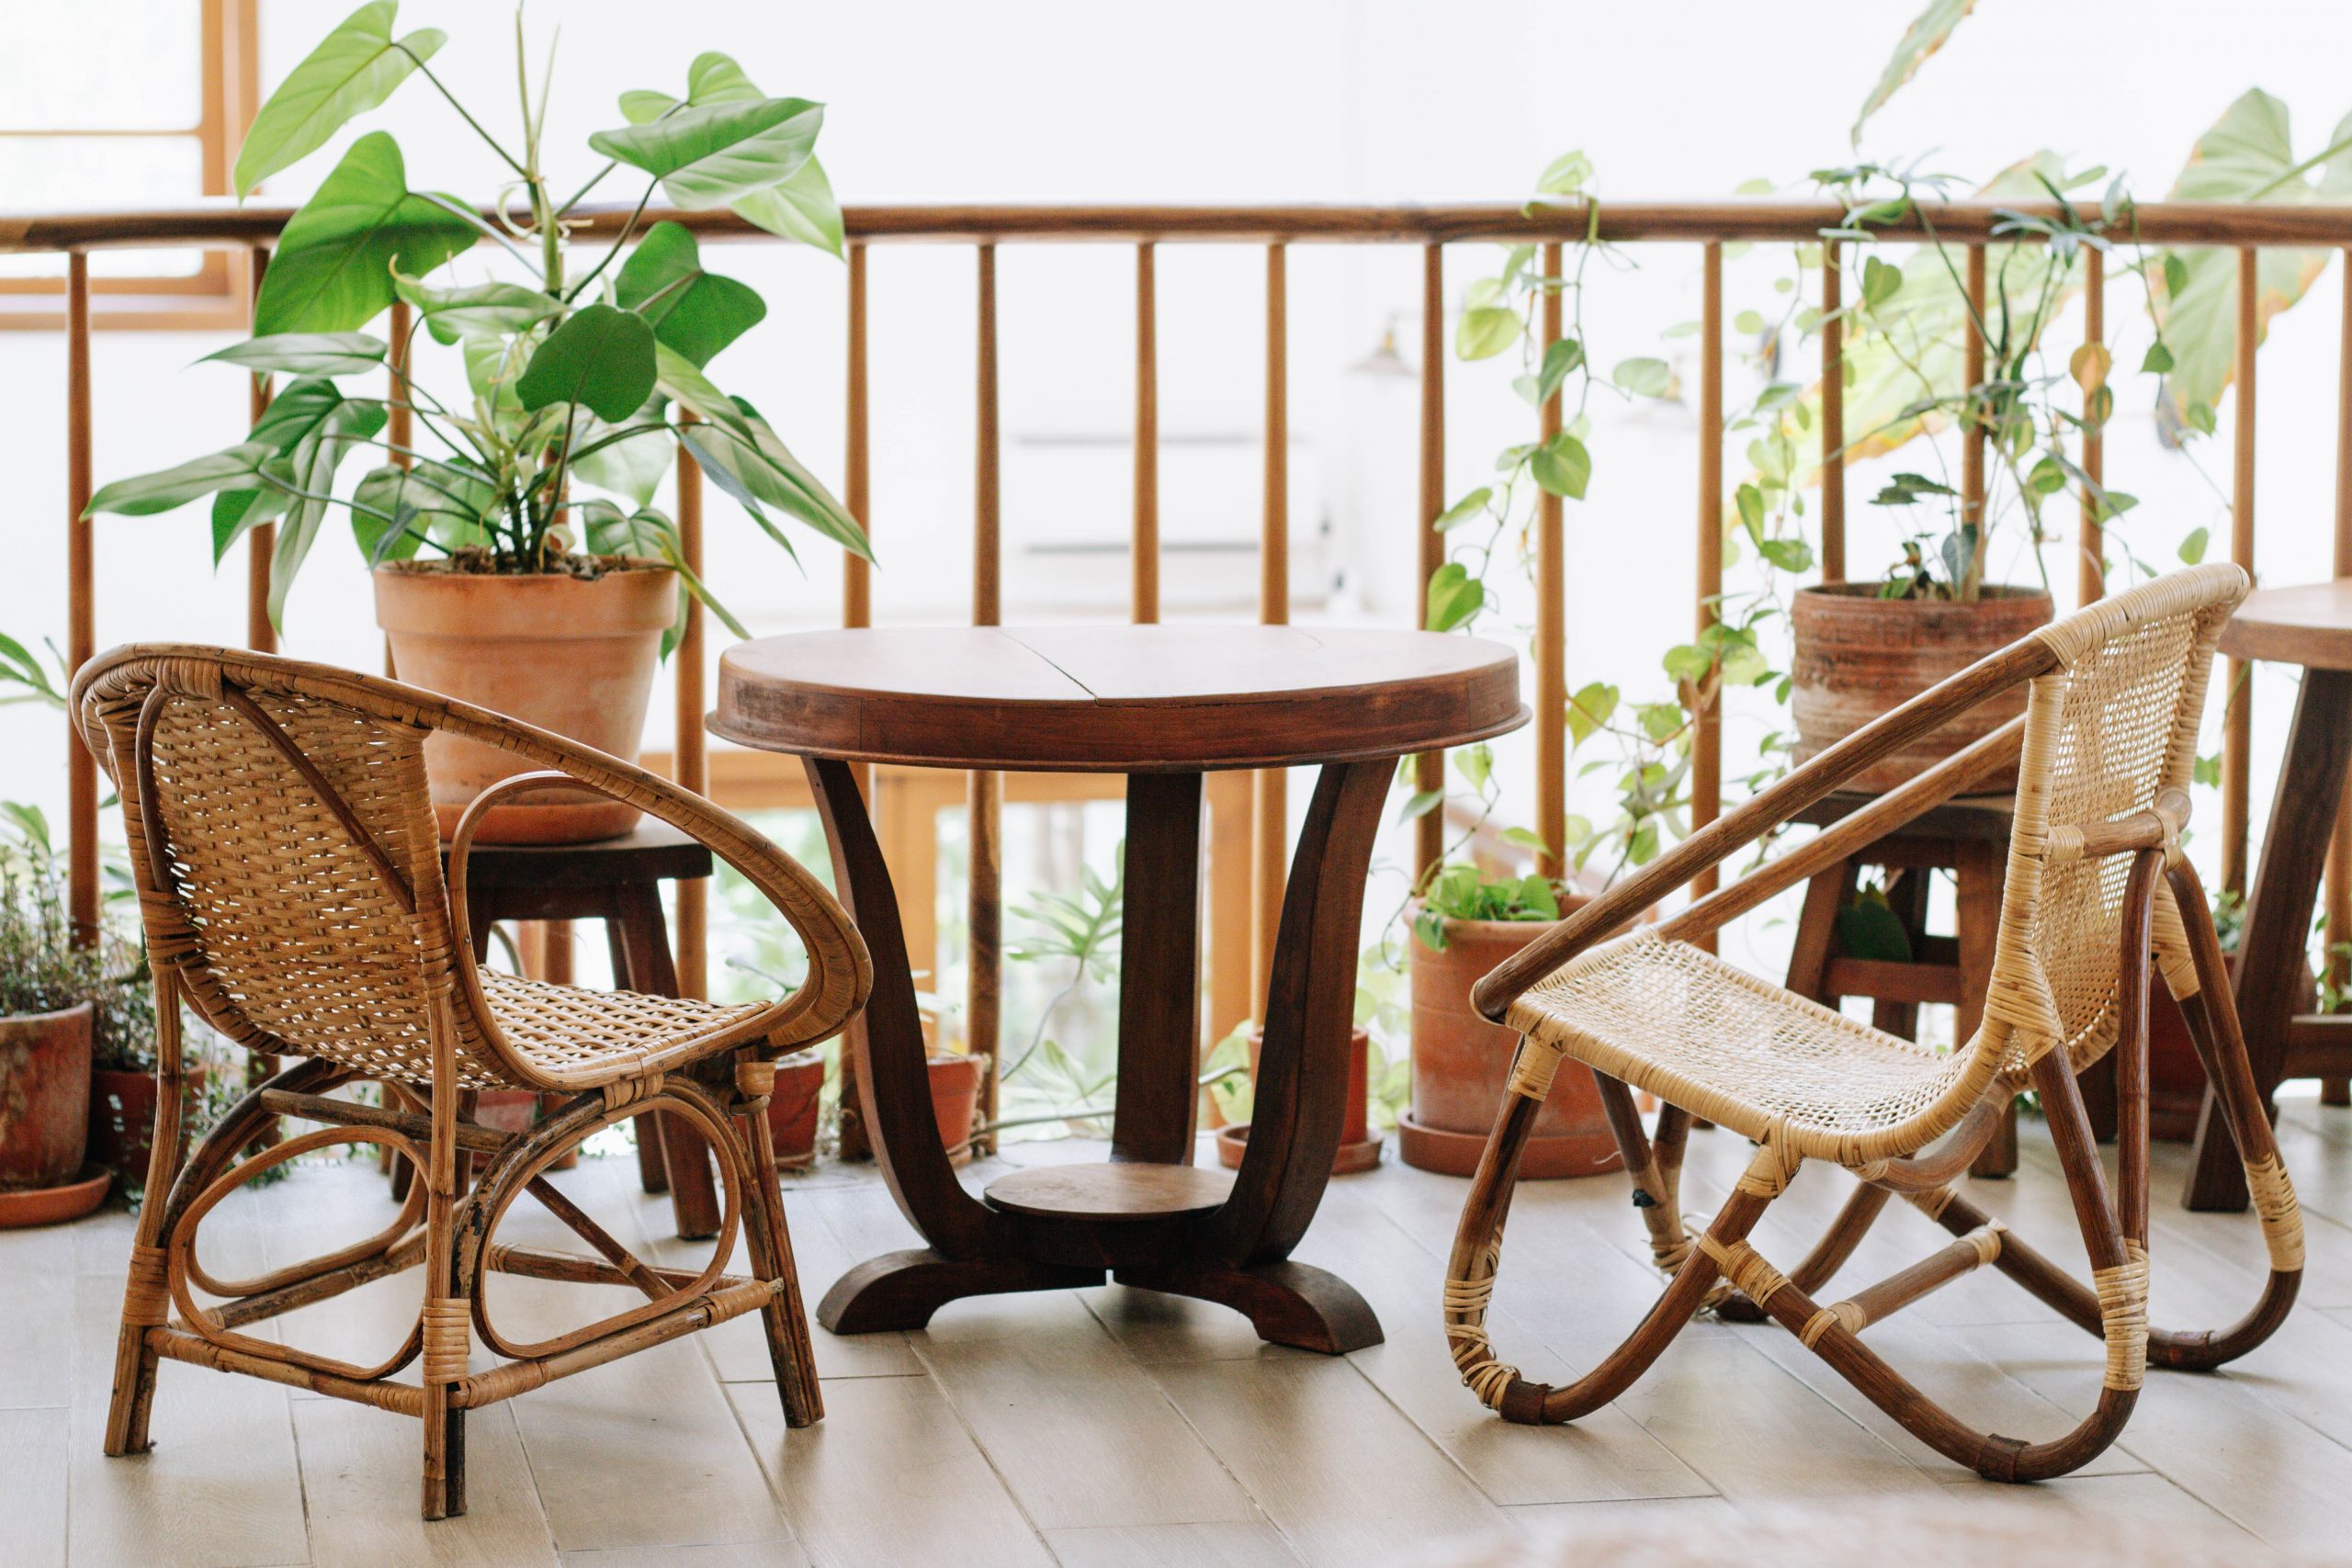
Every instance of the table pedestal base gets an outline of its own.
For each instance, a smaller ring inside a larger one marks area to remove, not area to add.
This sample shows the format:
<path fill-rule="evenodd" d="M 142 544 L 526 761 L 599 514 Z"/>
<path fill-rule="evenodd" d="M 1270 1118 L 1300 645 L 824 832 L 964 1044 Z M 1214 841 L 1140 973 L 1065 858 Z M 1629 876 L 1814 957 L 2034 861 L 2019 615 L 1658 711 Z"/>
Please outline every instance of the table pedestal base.
<path fill-rule="evenodd" d="M 1207 1301 L 1244 1314 L 1265 1341 L 1327 1354 L 1342 1354 L 1383 1342 L 1384 1336 L 1374 1311 L 1349 1284 L 1326 1270 L 1288 1259 L 1238 1269 L 1183 1263 L 1105 1269 L 1000 1258 L 957 1262 L 927 1248 L 878 1255 L 852 1268 L 826 1292 L 816 1315 L 828 1331 L 842 1335 L 922 1329 L 940 1307 L 963 1297 L 1007 1292 L 1091 1287 L 1108 1281 Z"/>

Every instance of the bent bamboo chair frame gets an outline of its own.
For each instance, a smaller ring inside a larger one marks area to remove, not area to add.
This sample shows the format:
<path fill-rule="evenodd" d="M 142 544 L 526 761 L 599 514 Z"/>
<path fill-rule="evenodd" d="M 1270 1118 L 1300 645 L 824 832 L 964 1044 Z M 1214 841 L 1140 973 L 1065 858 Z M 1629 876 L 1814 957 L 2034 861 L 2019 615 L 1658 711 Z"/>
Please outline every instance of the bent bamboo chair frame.
<path fill-rule="evenodd" d="M 425 1517 L 465 1511 L 463 1413 L 751 1311 L 762 1314 L 787 1423 L 813 1424 L 822 1408 L 764 1114 L 776 1056 L 834 1033 L 863 1004 L 872 979 L 868 953 L 843 911 L 808 872 L 733 816 L 636 767 L 517 721 L 383 679 L 254 653 L 186 644 L 121 648 L 85 664 L 70 694 L 79 735 L 118 785 L 157 995 L 159 1087 L 152 1154 L 129 1272 L 105 1448 L 111 1456 L 144 1450 L 161 1358 L 240 1372 L 422 1418 Z M 467 854 L 484 814 L 499 798 L 559 783 L 626 801 L 690 834 L 738 869 L 792 924 L 809 957 L 807 979 L 786 998 L 734 1007 L 528 983 L 478 969 L 463 891 Z M 247 1179 L 316 1147 L 372 1144 L 409 1161 L 419 1175 L 394 1220 L 376 1235 L 250 1280 L 218 1280 L 198 1261 L 194 1242 L 203 1217 Z M 684 1117 L 713 1147 L 727 1199 L 712 1261 L 699 1271 L 647 1265 L 544 1178 L 555 1161 L 604 1127 L 652 1110 Z M 425 1280 L 417 1320 L 379 1361 L 360 1366 L 240 1330 L 421 1264 Z M 193 1150 L 183 1151 L 182 1000 L 232 1041 L 296 1060 L 244 1096 Z M 492 1322 L 485 1283 L 492 1273 L 635 1288 L 645 1302 L 548 1339 L 510 1338 Z M 458 822 L 446 876 L 423 763 L 433 733 L 491 743 L 539 766 L 479 796 Z M 528 1133 L 510 1135 L 463 1117 L 467 1091 L 503 1085 L 571 1097 Z M 593 1258 L 505 1245 L 493 1239 L 501 1218 L 526 1192 L 592 1247 Z M 322 1124 L 254 1154 L 255 1140 L 284 1119 Z M 384 1086 L 381 1107 L 332 1096 L 359 1078 Z M 749 1239 L 750 1277 L 723 1271 L 739 1234 Z M 475 1339 L 503 1361 L 473 1372 Z M 396 1381 L 421 1361 L 420 1382 Z"/>
<path fill-rule="evenodd" d="M 2066 1473 L 2098 1454 L 2122 1429 L 2137 1398 L 2145 1366 L 2210 1370 L 2245 1354 L 2275 1331 L 2293 1303 L 2302 1268 L 2301 1216 L 2249 1066 L 2209 903 L 2180 847 L 2186 792 L 2216 637 L 2247 587 L 2244 571 L 2222 564 L 2170 574 L 2091 606 L 1993 655 L 1851 735 L 1696 834 L 1486 976 L 1473 992 L 1484 1016 L 1521 1030 L 1507 1095 L 1463 1209 L 1444 1287 L 1443 1321 L 1457 1367 L 1473 1393 L 1510 1421 L 1572 1421 L 1615 1398 L 1639 1377 L 1700 1310 L 1747 1322 L 1770 1316 L 1935 1450 L 1992 1479 L 2025 1482 Z M 1703 936 L 1939 805 L 2018 765 L 2018 795 L 1992 983 L 1975 1038 L 1963 1043 L 1933 1092 L 1905 1115 L 1859 1129 L 1758 1115 L 1755 1106 L 1600 1039 L 1549 1036 L 1544 987 L 1572 982 L 1626 950 Z M 1600 1367 L 1555 1388 L 1524 1379 L 1494 1355 L 1487 1324 L 1519 1156 L 1564 1054 L 1592 1067 L 1648 1232 L 1652 1255 L 1669 1282 L 1647 1316 Z M 2271 1271 L 2257 1302 L 2238 1324 L 2213 1331 L 2173 1332 L 2147 1324 L 2149 1217 L 2146 1018 L 2152 953 L 2218 1091 L 2256 1199 Z M 2044 1442 L 1980 1431 L 1924 1395 L 1861 1341 L 1865 1328 L 1987 1263 L 2105 1343 L 2106 1363 L 2098 1404 L 2072 1431 Z M 2023 683 L 2027 712 L 1736 884 L 1700 899 L 1651 932 L 1601 942 L 1630 916 L 1794 817 L 1911 739 Z M 2093 1277 L 2086 1285 L 2010 1233 L 1953 1188 L 2012 1100 L 2027 1088 L 2038 1090 L 2083 1235 Z M 1810 1253 L 1785 1273 L 1747 1238 L 1807 1159 L 1852 1170 L 1861 1183 Z M 1679 1172 L 1693 1116 L 1745 1131 L 1759 1146 L 1723 1207 L 1694 1238 L 1677 1207 Z M 1815 1299 L 1899 1195 L 1954 1238 L 1940 1251 L 1827 1304 Z M 2179 639 L 2178 689 L 2168 712 L 2131 714 L 2100 700 L 2102 661 Z M 2098 1056 L 2118 1050 L 2120 1176 L 2110 1193 L 2075 1079 Z M 2068 927 L 2041 906 L 2064 877 L 2091 875 L 2097 912 L 2070 930 L 2112 925 L 2110 948 L 2074 953 Z M 2157 744 L 2147 776 L 2119 801 L 2113 788 L 2052 787 L 2098 778 L 2104 758 Z M 1631 1090 L 1648 1089 L 1663 1102 L 1654 1130 L 1645 1129 Z"/>

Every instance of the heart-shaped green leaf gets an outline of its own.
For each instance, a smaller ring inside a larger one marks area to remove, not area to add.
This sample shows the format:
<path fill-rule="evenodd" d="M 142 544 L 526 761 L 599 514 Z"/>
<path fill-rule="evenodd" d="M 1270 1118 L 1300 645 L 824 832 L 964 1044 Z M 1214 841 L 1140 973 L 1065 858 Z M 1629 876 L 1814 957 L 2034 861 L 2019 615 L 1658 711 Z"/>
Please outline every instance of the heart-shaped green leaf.
<path fill-rule="evenodd" d="M 703 271 L 693 234 L 676 223 L 666 221 L 653 225 L 623 265 L 616 282 L 616 298 L 621 308 L 638 312 L 653 327 L 655 338 L 699 367 L 764 317 L 766 309 L 759 295 L 745 284 Z"/>
<path fill-rule="evenodd" d="M 288 221 L 254 305 L 254 330 L 258 336 L 292 333 L 341 333 L 363 327 L 395 300 L 391 269 L 394 261 L 417 276 L 472 245 L 477 231 L 452 198 L 434 199 L 407 190 L 401 152 L 390 134 L 376 131 L 355 141 L 313 197 Z"/>
<path fill-rule="evenodd" d="M 383 423 L 381 408 L 374 400 L 348 398 L 329 380 L 304 378 L 278 392 L 256 420 L 247 439 L 262 445 L 271 456 L 288 457 L 302 441 L 319 433 L 346 404 L 358 403 L 377 410 L 377 429 Z M 215 501 L 212 513 L 213 554 L 216 566 L 237 539 L 253 526 L 284 514 L 291 500 L 283 489 L 266 486 L 223 491 Z"/>
<path fill-rule="evenodd" d="M 576 433 L 571 467 L 573 474 L 582 482 L 629 499 L 639 509 L 648 505 L 671 465 L 675 452 L 675 438 L 663 420 L 663 406 L 658 397 L 620 424 L 626 426 L 655 426 L 644 433 L 605 444 L 617 430 L 602 420 L 590 418 Z"/>
<path fill-rule="evenodd" d="M 393 282 L 397 297 L 412 304 L 435 340 L 447 345 L 467 339 L 492 338 L 526 331 L 560 310 L 560 302 L 542 290 L 502 280 L 447 288 L 436 288 L 395 269 Z"/>
<path fill-rule="evenodd" d="M 355 332 L 329 333 L 285 333 L 250 339 L 204 357 L 208 361 L 226 362 L 259 371 L 322 377 L 366 374 L 382 367 L 388 350 L 384 342 L 369 334 Z"/>
<path fill-rule="evenodd" d="M 267 609 L 271 624 L 282 630 L 284 602 L 328 512 L 337 467 L 353 446 L 380 432 L 387 418 L 383 407 L 374 402 L 345 400 L 313 431 L 300 441 L 288 456 L 272 459 L 264 475 L 289 491 L 287 511 L 279 527 L 272 561 Z"/>
<path fill-rule="evenodd" d="M 697 210 L 727 206 L 744 196 L 775 185 L 798 172 L 812 152 L 822 123 L 823 107 L 799 98 L 771 98 L 685 107 L 649 123 L 594 133 L 589 141 L 595 151 L 656 176 L 672 200 L 684 209 Z"/>
<path fill-rule="evenodd" d="M 372 0 L 344 20 L 289 73 L 253 118 L 235 164 L 232 184 L 241 200 L 259 183 L 317 150 L 352 118 L 382 104 L 402 81 L 440 48 L 447 36 L 436 28 L 423 28 L 395 41 L 390 33 L 398 0 Z"/>
<path fill-rule="evenodd" d="M 870 545 L 858 523 L 823 484 L 802 465 L 751 406 L 722 393 L 676 351 L 656 344 L 660 389 L 702 420 L 702 424 L 681 425 L 679 435 L 719 487 L 739 501 L 776 542 L 789 549 L 789 543 L 765 518 L 761 503 L 775 505 L 864 558 L 872 559 Z"/>
<path fill-rule="evenodd" d="M 97 490 L 84 511 L 85 517 L 103 513 L 146 515 L 171 510 L 198 497 L 253 480 L 272 449 L 264 443 L 249 441 L 228 449 L 201 457 L 165 470 L 116 481 Z"/>
<path fill-rule="evenodd" d="M 655 389 L 655 333 L 643 317 L 607 305 L 592 304 L 566 318 L 536 350 L 514 388 L 524 410 L 540 410 L 564 401 L 582 405 L 607 421 L 622 421 L 641 407 Z"/>
<path fill-rule="evenodd" d="M 842 253 L 843 232 L 839 207 L 822 166 L 813 153 L 798 171 L 773 186 L 751 192 L 729 204 L 733 211 L 767 231 L 820 248 L 837 256 Z M 729 56 L 713 51 L 698 56 L 690 67 L 684 107 L 757 100 L 764 96 Z M 632 125 L 650 123 L 681 107 L 681 101 L 660 92 L 639 91 L 623 94 L 619 105 Z"/>

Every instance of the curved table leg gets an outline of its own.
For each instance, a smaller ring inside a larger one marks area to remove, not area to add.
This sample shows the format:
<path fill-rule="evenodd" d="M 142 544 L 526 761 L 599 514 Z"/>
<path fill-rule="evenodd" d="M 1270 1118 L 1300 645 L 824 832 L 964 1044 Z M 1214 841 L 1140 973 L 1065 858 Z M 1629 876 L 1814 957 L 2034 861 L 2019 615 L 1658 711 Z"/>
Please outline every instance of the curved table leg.
<path fill-rule="evenodd" d="M 1204 1258 L 1160 1270 L 1121 1269 L 1122 1278 L 1221 1301 L 1248 1313 L 1265 1338 L 1337 1353 L 1381 1341 L 1377 1318 L 1351 1286 L 1326 1272 L 1286 1261 L 1318 1206 L 1340 1140 L 1365 877 L 1393 762 L 1329 763 L 1318 779 L 1288 877 L 1279 928 L 1247 1150 L 1227 1202 L 1203 1221 Z"/>
<path fill-rule="evenodd" d="M 1193 1161 L 1198 1087 L 1201 773 L 1131 774 L 1127 784 L 1117 1050 L 1117 1083 L 1112 1159 L 1185 1165 Z"/>
<path fill-rule="evenodd" d="M 852 1333 L 920 1325 L 947 1298 L 1014 1286 L 979 1282 L 1015 1251 L 1003 1219 L 964 1190 L 938 1137 L 912 976 L 891 883 L 853 772 L 845 761 L 809 758 L 805 764 L 830 843 L 839 899 L 857 925 L 872 957 L 875 979 L 867 1008 L 845 1033 L 844 1048 L 855 1054 L 858 1089 L 878 1168 L 902 1213 L 930 1244 L 931 1250 L 887 1255 L 858 1266 L 837 1281 L 820 1306 L 819 1320 L 834 1332 Z M 1096 1270 L 1090 1279 L 1048 1283 L 1097 1283 L 1102 1276 Z M 949 1279 L 970 1282 L 939 1293 Z M 937 1272 L 941 1261 L 956 1266 L 951 1275 Z"/>
<path fill-rule="evenodd" d="M 2234 976 L 2234 994 L 2251 1067 L 2266 1110 L 2276 1119 L 2272 1098 L 2286 1067 L 2286 1036 L 2295 1010 L 2299 977 L 2306 964 L 2308 931 L 2341 798 L 2324 781 L 2341 781 L 2352 761 L 2352 672 L 2311 669 L 2304 672 L 2250 897 Z M 2228 1115 L 2208 1085 L 2191 1167 L 2182 1201 L 2191 1210 L 2242 1210 L 2248 1196 Z"/>

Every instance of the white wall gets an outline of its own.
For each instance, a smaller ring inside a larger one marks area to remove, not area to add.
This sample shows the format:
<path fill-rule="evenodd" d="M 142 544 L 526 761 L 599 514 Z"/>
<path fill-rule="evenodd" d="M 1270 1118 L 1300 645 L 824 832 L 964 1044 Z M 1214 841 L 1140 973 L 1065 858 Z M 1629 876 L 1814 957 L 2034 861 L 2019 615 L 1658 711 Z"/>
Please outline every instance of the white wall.
<path fill-rule="evenodd" d="M 1790 0 L 1784 5 L 1406 5 L 1399 0 L 1208 1 L 1182 7 L 907 0 L 886 6 L 668 5 L 648 38 L 644 5 L 572 0 L 533 8 L 536 38 L 563 25 L 551 142 L 572 170 L 625 87 L 677 87 L 698 50 L 732 51 L 764 87 L 829 101 L 823 153 L 843 199 L 1396 199 L 1515 197 L 1555 152 L 1589 150 L 1608 196 L 1713 197 L 1758 174 L 1786 182 L 1849 156 L 1845 128 L 1912 7 Z M 2175 0 L 2137 7 L 1990 0 L 1870 130 L 1868 152 L 1939 152 L 1942 165 L 1979 177 L 2041 145 L 2131 171 L 2143 196 L 2161 195 L 2197 133 L 2248 85 L 2262 84 L 2293 107 L 2300 147 L 2315 151 L 2352 100 L 2343 78 L 2352 12 L 2267 0 L 2217 12 Z M 1414 392 L 1344 375 L 1394 318 L 1409 355 L 1418 338 L 1418 259 L 1406 251 L 1299 246 L 1291 260 L 1291 361 L 1302 592 L 1346 570 L 1342 613 L 1408 622 Z M 876 601 L 883 619 L 954 619 L 967 608 L 971 458 L 971 254 L 962 248 L 876 248 L 872 262 Z M 1103 247 L 1008 248 L 1000 260 L 1008 535 L 1012 541 L 1125 528 L 1124 460 L 1041 457 L 1024 437 L 1124 434 L 1129 412 L 1131 254 Z M 1570 514 L 1572 673 L 1645 685 L 1688 621 L 1693 475 L 1688 412 L 1656 407 L 1603 418 L 1591 502 Z M 2262 573 L 2276 581 L 2324 573 L 2333 479 L 2336 286 L 2333 274 L 2276 331 L 2262 361 Z M 1250 248 L 1163 247 L 1159 280 L 1163 431 L 1252 436 L 1259 426 L 1262 260 Z M 771 321 L 714 367 L 828 475 L 841 453 L 841 269 L 809 252 L 740 247 L 720 262 L 769 294 Z M 0 626 L 25 637 L 63 635 L 62 343 L 51 335 L 0 333 L 0 420 L 16 502 Z M 95 354 L 101 479 L 227 445 L 243 430 L 243 378 L 224 367 L 182 368 L 217 344 L 197 336 L 102 334 Z M 99 523 L 100 646 L 136 637 L 235 640 L 243 625 L 241 573 L 211 573 L 201 511 Z M 713 497 L 713 577 L 760 630 L 832 616 L 838 567 L 812 546 L 804 578 Z M 2127 390 L 2109 444 L 2109 476 L 2146 501 L 2132 525 L 2143 553 L 2163 559 L 2188 528 L 2222 520 L 2214 493 L 2152 441 L 2143 391 Z M 1593 290 L 1596 358 L 1662 352 L 1658 330 L 1696 314 L 1696 249 L 1642 247 Z M 377 659 L 364 580 L 347 536 L 327 536 L 294 599 L 288 649 L 366 666 Z M 401 21 L 451 31 L 435 68 L 502 132 L 513 125 L 511 43 L 503 8 L 412 0 Z M 488 197 L 498 170 L 421 81 L 362 126 L 397 129 L 415 183 Z M 1466 490 L 1526 419 L 1492 364 L 1453 371 L 1450 488 Z M 1246 446 L 1195 471 L 1170 457 L 1170 530 L 1254 531 L 1256 453 Z M 0 795 L 57 802 L 62 781 L 53 723 L 18 709 L 0 712 Z M 1098 586 L 1069 575 L 1030 579 L 1009 561 L 1007 614 L 1119 612 L 1126 571 L 1109 557 Z M 264 0 L 264 77 L 272 84 L 347 7 L 343 0 Z M 1187 613 L 1249 615 L 1256 575 L 1246 554 L 1177 585 Z M 2275 757 L 2284 723 L 2283 677 L 2261 685 L 2256 753 Z M 1732 268 L 1733 310 L 1768 287 L 1762 255 Z M 1865 570 L 1887 547 L 1859 506 L 1851 558 Z M 322 153 L 278 182 L 272 195 L 297 197 L 332 164 Z M 1453 257 L 1450 293 L 1484 264 L 1467 250 Z M 90 49 L 119 45 L 94 3 Z M 2201 459 L 2226 477 L 2226 438 Z"/>

